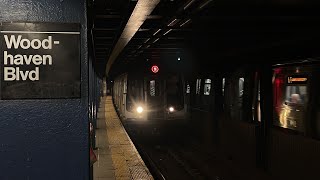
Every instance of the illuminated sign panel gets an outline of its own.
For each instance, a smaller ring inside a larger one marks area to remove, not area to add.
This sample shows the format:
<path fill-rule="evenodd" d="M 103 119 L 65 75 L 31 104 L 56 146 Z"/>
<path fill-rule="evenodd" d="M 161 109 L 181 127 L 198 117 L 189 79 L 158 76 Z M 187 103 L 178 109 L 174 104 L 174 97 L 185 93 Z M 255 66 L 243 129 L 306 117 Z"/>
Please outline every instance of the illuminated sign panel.
<path fill-rule="evenodd" d="M 157 73 L 159 71 L 159 67 L 155 65 L 151 67 L 151 70 L 153 73 Z"/>
<path fill-rule="evenodd" d="M 0 84 L 1 88 L 0 95 L 0 99 L 36 99 L 71 98 L 80 98 L 81 74 L 80 69 L 80 24 L 74 23 L 2 23 L 0 26 L 0 70 L 1 79 Z"/>
<path fill-rule="evenodd" d="M 292 76 L 288 76 L 287 79 L 287 83 L 290 84 L 306 84 L 308 80 L 308 77 L 306 76 L 301 76 L 303 75 L 297 76 L 299 75 L 294 75 Z"/>

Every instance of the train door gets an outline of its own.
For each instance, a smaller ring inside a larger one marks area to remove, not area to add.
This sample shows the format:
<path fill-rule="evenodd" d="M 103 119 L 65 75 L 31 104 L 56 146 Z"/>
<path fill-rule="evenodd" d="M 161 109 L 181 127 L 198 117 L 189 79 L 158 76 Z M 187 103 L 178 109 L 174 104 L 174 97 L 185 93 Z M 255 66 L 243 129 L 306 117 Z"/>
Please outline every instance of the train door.
<path fill-rule="evenodd" d="M 225 100 L 225 108 L 226 116 L 234 120 L 239 120 L 241 121 L 243 116 L 242 107 L 243 101 L 244 85 L 244 81 L 245 81 L 244 77 L 236 75 L 237 76 L 232 76 L 224 79 L 224 88 L 223 92 Z"/>
<path fill-rule="evenodd" d="M 124 114 L 125 114 L 126 107 L 126 103 L 127 89 L 127 74 L 126 74 L 124 75 L 123 76 L 122 81 L 123 83 L 121 89 L 122 87 L 122 93 L 121 95 L 122 97 L 121 102 L 122 100 L 121 105 L 121 113 Z"/>
<path fill-rule="evenodd" d="M 145 78 L 145 82 L 147 86 L 148 91 L 147 94 L 147 99 L 148 115 L 148 119 L 163 119 L 164 117 L 164 90 L 164 85 L 165 85 L 162 80 L 158 77 L 154 76 L 149 77 Z"/>
<path fill-rule="evenodd" d="M 274 105 L 274 114 L 275 116 L 273 124 L 276 126 L 284 128 L 293 130 L 304 133 L 306 129 L 306 115 L 308 103 L 308 95 L 309 87 L 308 83 L 311 72 L 306 66 L 303 70 L 296 69 L 299 67 L 284 67 L 282 68 L 275 68 L 274 71 L 273 83 Z"/>

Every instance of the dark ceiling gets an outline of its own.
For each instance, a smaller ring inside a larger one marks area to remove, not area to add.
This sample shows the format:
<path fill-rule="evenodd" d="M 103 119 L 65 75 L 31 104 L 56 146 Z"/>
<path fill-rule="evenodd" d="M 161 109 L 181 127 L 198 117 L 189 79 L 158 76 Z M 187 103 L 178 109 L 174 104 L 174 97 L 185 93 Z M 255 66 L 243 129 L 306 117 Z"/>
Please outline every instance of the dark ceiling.
<path fill-rule="evenodd" d="M 230 63 L 236 61 L 235 65 L 242 63 L 260 63 L 270 61 L 276 61 L 313 57 L 318 56 L 319 49 L 314 44 L 319 42 L 320 19 L 317 1 L 307 0 L 188 0 L 94 0 L 92 8 L 93 24 L 92 31 L 93 39 L 94 59 L 96 70 L 101 76 L 114 76 L 129 69 L 133 69 L 147 63 L 165 63 L 176 62 L 179 57 L 184 61 L 186 69 L 194 69 L 201 64 L 202 67 L 211 67 L 213 63 L 218 70 L 221 66 L 228 67 Z"/>

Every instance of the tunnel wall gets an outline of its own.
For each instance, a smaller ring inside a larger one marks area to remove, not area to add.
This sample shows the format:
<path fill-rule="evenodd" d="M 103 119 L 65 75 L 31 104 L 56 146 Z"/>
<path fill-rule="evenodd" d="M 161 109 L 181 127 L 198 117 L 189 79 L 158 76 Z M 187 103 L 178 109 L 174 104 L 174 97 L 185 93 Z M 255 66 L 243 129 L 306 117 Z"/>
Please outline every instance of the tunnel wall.
<path fill-rule="evenodd" d="M 52 99 L 30 100 L 0 100 L 0 180 L 44 180 L 55 180 L 72 179 L 85 180 L 89 179 L 88 124 L 88 61 L 87 34 L 86 1 L 82 0 L 21 0 L 17 1 L 7 0 L 0 0 L 0 22 L 26 22 L 81 23 L 81 31 L 80 35 L 81 43 L 80 55 L 81 59 L 81 98 L 73 99 Z"/>

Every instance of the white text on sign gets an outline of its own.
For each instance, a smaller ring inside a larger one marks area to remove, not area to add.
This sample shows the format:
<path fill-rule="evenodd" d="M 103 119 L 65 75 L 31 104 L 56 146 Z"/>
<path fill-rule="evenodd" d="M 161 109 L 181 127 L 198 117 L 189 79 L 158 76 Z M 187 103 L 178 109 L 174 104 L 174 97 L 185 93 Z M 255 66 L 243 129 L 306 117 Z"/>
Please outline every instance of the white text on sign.
<path fill-rule="evenodd" d="M 52 41 L 52 36 L 48 36 L 47 38 L 41 40 L 36 38 L 32 39 L 28 39 L 22 38 L 22 35 L 4 35 L 5 44 L 8 50 L 3 52 L 3 58 L 4 70 L 3 68 L 4 76 L 4 81 L 21 81 L 19 80 L 25 81 L 27 80 L 36 81 L 40 80 L 40 70 L 39 65 L 47 65 L 52 66 L 53 62 L 52 56 L 48 54 L 43 55 L 37 54 L 32 55 L 20 54 L 11 54 L 9 50 L 12 49 L 20 49 L 27 50 L 31 48 L 35 50 L 41 49 L 48 50 L 52 49 L 52 45 L 58 45 L 60 41 Z M 37 67 L 31 70 L 21 70 L 18 66 L 22 65 L 32 65 Z"/>

